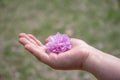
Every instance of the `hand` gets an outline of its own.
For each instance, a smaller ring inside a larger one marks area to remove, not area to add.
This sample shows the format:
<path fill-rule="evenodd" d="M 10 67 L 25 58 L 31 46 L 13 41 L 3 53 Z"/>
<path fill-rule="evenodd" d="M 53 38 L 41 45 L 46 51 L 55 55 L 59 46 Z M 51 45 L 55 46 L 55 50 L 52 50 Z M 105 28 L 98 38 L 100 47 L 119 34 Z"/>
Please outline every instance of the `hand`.
<path fill-rule="evenodd" d="M 21 33 L 20 35 L 19 33 L 19 41 L 26 49 L 27 50 L 33 54 L 37 58 L 42 62 L 50 66 L 55 69 L 65 70 L 69 70 L 74 69 L 72 70 L 79 69 L 85 70 L 91 73 L 96 76 L 97 79 L 102 80 L 120 80 L 119 73 L 120 75 L 120 59 L 117 58 L 113 56 L 107 54 L 101 51 L 94 48 L 83 41 L 78 39 L 73 39 L 72 37 L 71 41 L 72 49 L 67 51 L 63 53 L 58 54 L 52 53 L 46 53 L 46 50 L 44 45 L 37 39 L 32 35 L 30 34 Z"/>
<path fill-rule="evenodd" d="M 46 53 L 45 46 L 36 38 L 34 36 L 30 34 L 20 33 L 19 36 L 19 41 L 25 48 L 27 50 L 33 54 L 36 58 L 42 62 L 50 66 L 55 69 L 65 70 L 78 69 L 83 69 L 84 66 L 83 65 L 84 63 L 88 57 L 90 53 L 91 49 L 90 49 L 91 47 L 83 41 L 78 39 L 73 39 L 73 38 L 71 39 L 72 49 L 67 51 L 63 53 L 58 54 L 52 53 Z"/>

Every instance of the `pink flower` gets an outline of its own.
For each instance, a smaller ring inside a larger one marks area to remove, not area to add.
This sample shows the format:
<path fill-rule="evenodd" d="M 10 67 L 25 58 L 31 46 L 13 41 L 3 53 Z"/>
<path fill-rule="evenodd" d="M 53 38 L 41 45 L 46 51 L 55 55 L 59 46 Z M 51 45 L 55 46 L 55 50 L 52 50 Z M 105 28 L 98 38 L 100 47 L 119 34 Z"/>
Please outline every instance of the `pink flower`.
<path fill-rule="evenodd" d="M 45 46 L 46 46 L 46 50 L 49 54 L 51 52 L 59 54 L 57 53 L 61 53 L 71 49 L 71 46 L 70 39 L 66 34 L 62 34 L 58 32 L 56 35 L 53 35 L 48 37 L 48 41 Z"/>

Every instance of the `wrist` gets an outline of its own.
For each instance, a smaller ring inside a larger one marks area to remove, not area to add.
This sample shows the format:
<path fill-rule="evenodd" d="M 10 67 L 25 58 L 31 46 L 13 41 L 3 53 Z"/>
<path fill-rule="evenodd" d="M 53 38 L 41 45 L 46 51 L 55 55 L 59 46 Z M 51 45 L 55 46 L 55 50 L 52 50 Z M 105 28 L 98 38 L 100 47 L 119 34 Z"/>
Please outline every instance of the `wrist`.
<path fill-rule="evenodd" d="M 103 58 L 103 52 L 100 51 L 92 47 L 91 48 L 89 54 L 87 58 L 83 64 L 83 70 L 87 71 L 93 74 L 95 74 L 93 73 L 97 71 L 96 70 L 99 65 L 99 64 L 103 63 L 101 62 Z"/>
<path fill-rule="evenodd" d="M 120 75 L 120 67 L 119 69 L 120 65 L 120 60 L 119 59 L 115 57 L 104 53 L 96 49 L 94 49 L 89 55 L 85 62 L 84 62 L 83 66 L 83 70 L 87 71 L 93 74 L 97 79 L 102 80 L 120 80 L 119 73 Z"/>

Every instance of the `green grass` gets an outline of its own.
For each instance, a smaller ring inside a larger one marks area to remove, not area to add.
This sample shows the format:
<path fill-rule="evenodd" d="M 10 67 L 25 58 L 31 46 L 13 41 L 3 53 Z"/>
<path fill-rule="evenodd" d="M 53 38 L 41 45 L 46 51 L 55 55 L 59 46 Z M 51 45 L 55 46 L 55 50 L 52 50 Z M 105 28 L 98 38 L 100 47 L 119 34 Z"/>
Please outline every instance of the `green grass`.
<path fill-rule="evenodd" d="M 53 1 L 47 0 L 0 0 L 0 52 L 1 50 L 0 57 L 0 80 L 77 80 L 75 79 L 80 80 L 80 79 L 85 80 L 97 80 L 92 75 L 86 72 L 80 71 L 57 71 L 52 69 L 46 65 L 43 64 L 39 62 L 39 61 L 26 51 L 24 49 L 18 42 L 18 34 L 21 32 L 29 33 L 33 34 L 39 39 L 43 42 L 49 35 L 54 34 L 58 32 L 66 33 L 72 37 L 79 38 L 84 40 L 91 45 L 99 49 L 115 56 L 120 57 L 120 29 L 120 2 L 116 0 L 100 0 L 102 1 L 96 0 L 51 0 Z"/>

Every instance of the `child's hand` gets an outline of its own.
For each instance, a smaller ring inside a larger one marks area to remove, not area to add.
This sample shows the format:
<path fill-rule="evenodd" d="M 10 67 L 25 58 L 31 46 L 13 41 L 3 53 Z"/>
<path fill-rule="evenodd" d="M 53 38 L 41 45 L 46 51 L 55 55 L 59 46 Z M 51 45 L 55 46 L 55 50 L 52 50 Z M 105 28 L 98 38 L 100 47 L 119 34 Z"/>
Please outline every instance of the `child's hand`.
<path fill-rule="evenodd" d="M 117 58 L 113 56 L 107 54 L 99 50 L 94 48 L 91 46 L 87 44 L 83 41 L 78 39 L 71 39 L 71 43 L 72 47 L 71 49 L 63 53 L 56 54 L 54 53 L 46 53 L 46 49 L 44 45 L 37 39 L 32 35 L 30 34 L 21 33 L 19 36 L 19 41 L 26 49 L 27 50 L 33 54 L 37 58 L 42 62 L 50 66 L 55 69 L 65 70 L 69 70 L 73 69 L 73 70 L 77 69 L 81 69 L 89 72 L 93 74 L 99 80 L 120 80 L 120 59 Z"/>
<path fill-rule="evenodd" d="M 67 70 L 72 69 L 81 69 L 83 68 L 83 64 L 88 57 L 90 52 L 89 53 L 90 49 L 89 50 L 90 46 L 83 41 L 78 39 L 71 39 L 72 49 L 67 51 L 63 53 L 58 54 L 52 53 L 46 53 L 45 46 L 36 38 L 32 35 L 30 34 L 21 33 L 20 35 L 19 33 L 19 41 L 26 49 L 27 50 L 33 54 L 35 56 L 42 62 L 50 66 L 55 69 Z"/>

